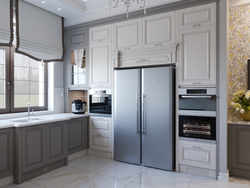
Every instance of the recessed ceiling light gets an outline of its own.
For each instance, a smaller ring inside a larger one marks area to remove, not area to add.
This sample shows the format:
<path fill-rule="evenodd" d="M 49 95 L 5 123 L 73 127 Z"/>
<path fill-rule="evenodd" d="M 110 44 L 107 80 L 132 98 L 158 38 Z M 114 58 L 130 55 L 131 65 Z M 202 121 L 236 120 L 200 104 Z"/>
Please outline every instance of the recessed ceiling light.
<path fill-rule="evenodd" d="M 59 12 L 61 9 L 62 8 L 58 8 Z"/>
<path fill-rule="evenodd" d="M 42 3 L 45 3 L 45 1 L 42 1 Z"/>
<path fill-rule="evenodd" d="M 89 0 L 83 0 L 85 2 Z"/>

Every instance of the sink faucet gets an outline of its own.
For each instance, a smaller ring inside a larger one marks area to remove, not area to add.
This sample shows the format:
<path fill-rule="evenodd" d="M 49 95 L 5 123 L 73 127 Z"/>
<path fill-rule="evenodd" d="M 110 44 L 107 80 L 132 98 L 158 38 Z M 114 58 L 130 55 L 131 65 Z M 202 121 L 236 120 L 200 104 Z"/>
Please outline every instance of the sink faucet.
<path fill-rule="evenodd" d="M 27 116 L 29 120 L 30 118 L 30 116 L 34 116 L 34 114 L 33 109 L 32 111 L 33 113 L 31 115 L 30 112 L 30 103 L 28 103 L 28 115 Z"/>

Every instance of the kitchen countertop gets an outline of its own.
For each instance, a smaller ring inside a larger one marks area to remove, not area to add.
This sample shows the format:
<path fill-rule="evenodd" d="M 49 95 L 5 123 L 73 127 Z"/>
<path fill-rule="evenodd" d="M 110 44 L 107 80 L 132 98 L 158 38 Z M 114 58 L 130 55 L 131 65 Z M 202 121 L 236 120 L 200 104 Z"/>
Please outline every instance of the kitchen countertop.
<path fill-rule="evenodd" d="M 37 116 L 31 116 L 31 120 L 28 121 L 27 118 L 28 117 L 16 118 L 0 120 L 0 129 L 15 127 L 22 127 L 35 125 L 40 124 L 55 122 L 60 121 L 66 121 L 72 119 L 84 117 L 88 117 L 89 116 L 86 112 L 86 114 L 82 114 L 64 113 L 59 113 L 61 114 L 56 114 Z M 21 122 L 23 121 L 27 121 L 28 122 Z"/>
<path fill-rule="evenodd" d="M 228 124 L 232 124 L 243 125 L 249 125 L 250 127 L 250 121 L 245 121 L 240 118 L 240 117 L 235 116 L 228 119 Z"/>

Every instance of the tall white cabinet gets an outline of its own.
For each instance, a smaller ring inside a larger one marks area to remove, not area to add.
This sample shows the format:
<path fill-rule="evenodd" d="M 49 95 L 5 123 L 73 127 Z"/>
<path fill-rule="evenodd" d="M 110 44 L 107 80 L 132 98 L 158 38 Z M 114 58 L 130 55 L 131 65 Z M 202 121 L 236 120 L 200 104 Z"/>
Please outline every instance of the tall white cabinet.
<path fill-rule="evenodd" d="M 90 87 L 93 88 L 111 87 L 112 86 L 111 77 L 112 73 L 111 72 L 111 25 L 106 25 L 108 26 L 104 26 L 96 28 L 91 28 L 90 31 L 90 55 L 89 53 L 90 59 Z"/>
<path fill-rule="evenodd" d="M 179 28 L 180 62 L 180 86 L 185 86 L 198 87 L 207 86 L 216 87 L 216 3 L 213 3 L 200 6 L 184 9 L 178 11 L 179 23 Z"/>

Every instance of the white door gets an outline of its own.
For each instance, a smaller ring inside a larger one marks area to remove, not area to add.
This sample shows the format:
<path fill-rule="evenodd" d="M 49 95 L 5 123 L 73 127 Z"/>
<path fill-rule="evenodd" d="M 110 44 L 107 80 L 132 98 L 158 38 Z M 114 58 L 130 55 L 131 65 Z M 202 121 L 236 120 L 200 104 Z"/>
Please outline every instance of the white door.
<path fill-rule="evenodd" d="M 110 57 L 111 45 L 107 43 L 105 44 L 100 43 L 102 44 L 94 45 L 90 46 L 90 87 L 111 87 L 111 64 L 110 66 L 111 59 Z"/>
<path fill-rule="evenodd" d="M 158 47 L 168 45 L 172 43 L 176 42 L 175 37 L 176 30 L 175 29 L 175 25 L 176 21 L 175 17 L 176 12 L 174 10 L 173 12 L 163 13 L 165 14 L 160 14 L 143 18 L 143 46 L 144 48 L 151 47 Z"/>
<path fill-rule="evenodd" d="M 90 30 L 90 43 L 91 45 L 96 43 L 100 43 L 109 42 L 111 41 L 111 25 L 106 25 L 104 26 L 92 28 Z"/>
<path fill-rule="evenodd" d="M 208 144 L 189 142 L 179 142 L 179 155 L 180 153 L 179 161 L 180 159 L 180 164 L 197 167 L 214 170 L 216 170 L 216 145 L 214 144 Z"/>
<path fill-rule="evenodd" d="M 178 11 L 179 13 L 180 24 L 179 27 L 181 29 L 187 29 L 191 28 L 207 26 L 208 25 L 212 25 L 216 24 L 216 3 L 209 3 L 211 4 L 207 4 L 184 9 Z"/>
<path fill-rule="evenodd" d="M 180 31 L 180 86 L 209 86 L 213 87 L 216 86 L 216 26 L 212 25 L 207 27 L 193 28 L 189 30 L 184 30 Z"/>
<path fill-rule="evenodd" d="M 113 25 L 113 50 L 124 51 L 129 51 L 134 49 L 138 49 L 142 48 L 142 19 L 133 19 L 135 20 L 124 21 L 126 22 L 121 22 L 114 24 Z"/>

